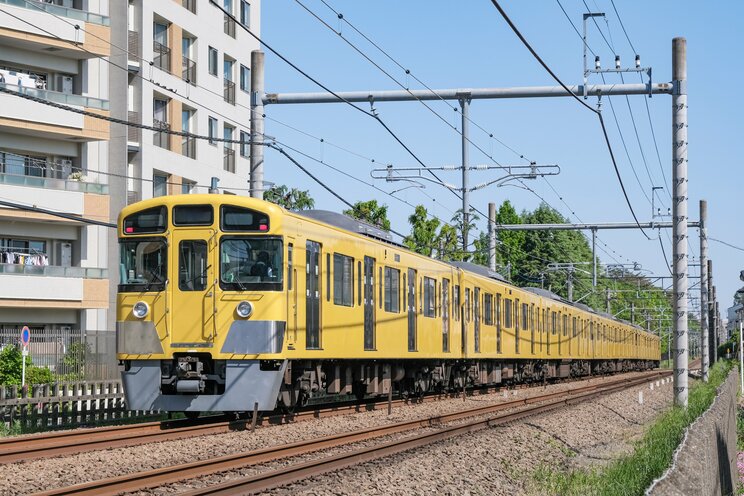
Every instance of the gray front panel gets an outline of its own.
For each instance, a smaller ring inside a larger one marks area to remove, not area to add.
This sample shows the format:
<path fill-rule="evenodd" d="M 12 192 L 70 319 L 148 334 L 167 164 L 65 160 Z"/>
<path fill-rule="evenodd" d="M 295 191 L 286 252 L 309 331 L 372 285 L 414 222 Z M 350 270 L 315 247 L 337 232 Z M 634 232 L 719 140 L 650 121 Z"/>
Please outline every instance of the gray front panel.
<path fill-rule="evenodd" d="M 227 360 L 225 393 L 221 395 L 190 394 L 176 395 L 160 395 L 160 361 L 148 360 L 135 360 L 128 371 L 121 372 L 127 406 L 131 410 L 194 411 L 253 411 L 254 403 L 258 403 L 258 409 L 264 411 L 274 410 L 287 364 L 285 360 L 279 370 L 260 371 L 260 365 L 258 360 L 243 361 Z"/>
<path fill-rule="evenodd" d="M 282 321 L 260 321 L 243 320 L 239 321 L 234 321 L 231 325 L 220 353 L 247 354 L 272 353 L 281 353 L 286 324 Z"/>
<path fill-rule="evenodd" d="M 163 348 L 157 331 L 153 322 L 138 320 L 136 321 L 118 321 L 116 324 L 116 347 L 117 353 L 126 354 L 163 354 Z"/>

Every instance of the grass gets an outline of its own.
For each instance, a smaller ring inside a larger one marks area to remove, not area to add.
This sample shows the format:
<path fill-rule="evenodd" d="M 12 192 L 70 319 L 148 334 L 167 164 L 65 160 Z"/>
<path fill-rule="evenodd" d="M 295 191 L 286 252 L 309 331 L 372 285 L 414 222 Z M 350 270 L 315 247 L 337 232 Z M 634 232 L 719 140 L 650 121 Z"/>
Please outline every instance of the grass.
<path fill-rule="evenodd" d="M 623 456 L 605 467 L 593 469 L 580 469 L 558 470 L 555 465 L 541 466 L 532 474 L 539 494 L 582 495 L 610 496 L 619 495 L 642 495 L 654 479 L 660 476 L 670 466 L 674 452 L 683 439 L 685 428 L 708 409 L 716 396 L 716 388 L 724 381 L 732 367 L 732 363 L 720 361 L 711 368 L 709 383 L 697 382 L 689 389 L 688 408 L 673 407 L 659 417 L 635 445 L 632 453 Z M 744 419 L 738 418 L 740 429 L 744 428 Z"/>

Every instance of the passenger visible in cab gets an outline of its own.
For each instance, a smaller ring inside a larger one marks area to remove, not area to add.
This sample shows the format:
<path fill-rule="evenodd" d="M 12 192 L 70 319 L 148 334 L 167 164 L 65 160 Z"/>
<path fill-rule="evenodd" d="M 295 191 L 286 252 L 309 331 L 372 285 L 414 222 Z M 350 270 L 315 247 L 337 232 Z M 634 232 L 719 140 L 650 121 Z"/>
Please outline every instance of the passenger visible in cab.
<path fill-rule="evenodd" d="M 264 251 L 260 251 L 258 255 L 258 259 L 251 269 L 251 276 L 272 277 L 273 273 L 272 269 L 270 265 L 270 258 L 268 252 Z"/>

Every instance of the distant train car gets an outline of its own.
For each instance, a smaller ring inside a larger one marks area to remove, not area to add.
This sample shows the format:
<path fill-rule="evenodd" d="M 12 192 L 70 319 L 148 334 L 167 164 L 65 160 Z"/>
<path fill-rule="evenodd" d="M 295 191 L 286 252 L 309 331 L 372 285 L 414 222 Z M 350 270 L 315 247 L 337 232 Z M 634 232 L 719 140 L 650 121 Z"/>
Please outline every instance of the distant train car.
<path fill-rule="evenodd" d="M 391 242 L 389 233 L 333 212 L 315 211 L 296 213 L 257 199 L 224 195 L 184 195 L 160 197 L 130 205 L 121 212 L 118 223 L 121 254 L 117 308 L 117 355 L 124 365 L 123 378 L 128 408 L 187 412 L 273 410 L 277 405 L 290 408 L 321 396 L 387 394 L 390 389 L 405 395 L 477 385 L 532 381 L 657 367 L 659 360 L 659 338 L 631 324 L 568 302 L 544 290 L 514 287 L 486 268 L 466 263 L 446 263 L 417 254 Z"/>

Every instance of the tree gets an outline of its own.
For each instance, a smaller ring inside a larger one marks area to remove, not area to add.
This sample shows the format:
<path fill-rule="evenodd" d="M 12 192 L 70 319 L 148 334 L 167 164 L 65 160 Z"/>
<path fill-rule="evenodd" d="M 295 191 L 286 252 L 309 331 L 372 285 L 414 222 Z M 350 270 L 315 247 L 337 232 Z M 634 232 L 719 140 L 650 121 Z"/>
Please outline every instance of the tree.
<path fill-rule="evenodd" d="M 264 190 L 263 199 L 281 206 L 287 209 L 296 211 L 312 209 L 315 203 L 313 198 L 309 194 L 307 190 L 300 190 L 296 188 L 289 188 L 285 185 L 276 185 L 265 191 Z"/>
<path fill-rule="evenodd" d="M 428 219 L 428 212 L 424 206 L 417 205 L 413 214 L 409 216 L 408 220 L 412 227 L 411 234 L 403 239 L 403 244 L 410 249 L 416 252 L 427 256 L 431 256 L 436 248 L 439 237 L 437 233 L 440 223 L 437 218 Z"/>
<path fill-rule="evenodd" d="M 475 212 L 475 209 L 471 207 L 469 211 L 468 221 L 466 225 L 463 217 L 463 209 L 458 209 L 452 218 L 451 221 L 456 230 L 458 242 L 461 248 L 464 248 L 463 256 L 463 260 L 467 260 L 471 257 L 468 256 L 469 247 L 463 247 L 463 237 L 476 228 L 476 222 L 480 219 Z"/>
<path fill-rule="evenodd" d="M 439 259 L 447 261 L 460 261 L 464 259 L 464 254 L 460 246 L 458 239 L 456 228 L 448 223 L 441 226 L 441 227 L 437 240 L 437 251 Z"/>
<path fill-rule="evenodd" d="M 368 223 L 388 231 L 390 228 L 390 222 L 387 217 L 387 205 L 378 205 L 377 200 L 372 200 L 368 201 L 360 201 L 354 204 L 352 209 L 343 210 L 343 214 Z"/>

